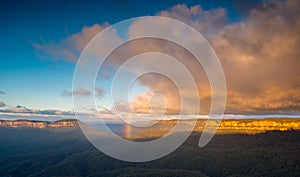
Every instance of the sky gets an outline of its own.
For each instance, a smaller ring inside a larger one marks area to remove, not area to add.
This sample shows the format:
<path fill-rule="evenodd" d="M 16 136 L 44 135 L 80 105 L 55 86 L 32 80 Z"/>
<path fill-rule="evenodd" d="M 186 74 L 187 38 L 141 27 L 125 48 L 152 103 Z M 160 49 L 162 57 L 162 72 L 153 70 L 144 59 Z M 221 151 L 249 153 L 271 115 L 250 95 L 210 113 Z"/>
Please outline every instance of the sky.
<path fill-rule="evenodd" d="M 107 27 L 116 23 L 130 18 L 155 15 L 172 18 L 179 20 L 193 27 L 205 37 L 214 49 L 221 62 L 225 75 L 227 87 L 227 103 L 225 113 L 230 114 L 285 114 L 298 115 L 300 111 L 300 51 L 300 6 L 299 1 L 295 0 L 275 1 L 277 0 L 257 1 L 219 0 L 207 1 L 130 1 L 121 0 L 105 2 L 95 1 L 2 1 L 0 8 L 1 34 L 0 47 L 0 110 L 1 114 L 40 114 L 50 116 L 73 115 L 72 89 L 73 75 L 79 55 L 83 49 L 93 37 Z M 121 65 L 125 56 L 129 56 L 146 51 L 142 46 L 146 46 L 156 51 L 173 54 L 181 62 L 186 63 L 196 81 L 203 104 L 198 113 L 191 114 L 207 114 L 209 109 L 211 96 L 209 84 L 201 66 L 196 66 L 190 55 L 177 46 L 161 41 L 155 41 L 151 44 L 146 41 L 137 41 L 119 50 L 121 58 L 111 59 L 103 70 L 102 77 L 97 84 L 95 90 L 99 111 L 108 112 L 114 108 L 125 113 L 130 107 L 138 113 L 150 113 L 149 102 L 155 93 L 160 93 L 165 96 L 164 100 L 167 104 L 165 112 L 169 114 L 177 114 L 180 107 L 178 92 L 169 79 L 156 75 L 146 75 L 133 85 L 133 92 L 129 101 L 119 100 L 113 108 L 109 101 L 109 84 L 112 80 L 114 69 Z M 77 88 L 73 94 L 88 97 L 95 91 L 90 88 Z M 166 46 L 171 46 L 172 50 L 164 50 Z M 146 24 L 142 24 L 146 27 L 152 28 Z M 191 107 L 195 104 L 190 102 Z M 137 33 L 141 31 L 132 31 Z"/>

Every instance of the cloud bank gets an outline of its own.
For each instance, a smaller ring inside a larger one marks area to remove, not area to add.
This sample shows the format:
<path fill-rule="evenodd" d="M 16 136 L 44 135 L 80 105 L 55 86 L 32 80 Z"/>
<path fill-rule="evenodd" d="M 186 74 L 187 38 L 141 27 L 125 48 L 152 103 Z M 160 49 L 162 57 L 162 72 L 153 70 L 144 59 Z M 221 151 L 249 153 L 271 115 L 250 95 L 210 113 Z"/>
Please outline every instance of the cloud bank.
<path fill-rule="evenodd" d="M 300 2 L 296 0 L 290 0 L 282 1 L 272 0 L 260 2 L 251 9 L 247 18 L 232 24 L 227 23 L 228 16 L 225 9 L 221 7 L 216 9 L 206 10 L 199 5 L 190 7 L 180 4 L 163 11 L 157 13 L 157 15 L 176 19 L 192 26 L 203 34 L 214 48 L 222 64 L 226 78 L 228 90 L 226 113 L 241 114 L 300 113 L 300 82 L 299 78 L 300 72 L 299 68 L 300 64 Z M 209 112 L 211 95 L 209 84 L 202 67 L 196 61 L 191 54 L 177 45 L 167 41 L 151 39 L 133 41 L 125 46 L 121 47 L 114 52 L 114 57 L 106 64 L 112 67 L 117 68 L 129 58 L 140 53 L 154 51 L 168 54 L 174 57 L 188 68 L 197 83 L 201 100 L 200 113 L 205 114 Z M 129 102 L 122 102 L 116 103 L 116 107 L 121 110 L 128 110 L 129 106 L 137 113 L 148 113 L 152 111 L 149 105 L 153 93 L 162 93 L 166 102 L 166 111 L 170 114 L 176 114 L 180 109 L 180 101 L 177 89 L 169 79 L 157 74 L 146 74 L 138 80 L 139 84 L 147 88 L 146 92 L 138 95 Z M 82 31 L 56 43 L 50 42 L 32 44 L 40 58 L 51 58 L 58 60 L 76 61 L 83 48 L 95 35 L 107 26 L 96 24 L 90 27 L 84 27 Z M 152 28 L 150 24 L 137 21 L 130 26 L 129 35 L 141 33 L 145 30 Z M 185 34 L 185 40 L 193 40 L 193 36 Z M 194 97 L 193 93 L 186 89 L 187 96 Z M 81 91 L 77 94 L 89 94 Z M 174 71 L 174 75 L 181 74 Z M 109 73 L 107 77 L 114 77 Z M 70 91 L 63 94 L 70 95 Z M 194 106 L 192 101 L 189 106 Z M 103 97 L 103 92 L 99 92 Z M 159 27 L 163 30 L 163 26 Z"/>
<path fill-rule="evenodd" d="M 33 114 L 50 115 L 74 115 L 74 112 L 72 111 L 66 111 L 51 109 L 42 110 L 38 109 L 33 109 L 27 108 L 23 106 L 17 105 L 19 106 L 13 107 L 9 107 L 4 109 L 0 109 L 0 113 L 22 113 Z"/>

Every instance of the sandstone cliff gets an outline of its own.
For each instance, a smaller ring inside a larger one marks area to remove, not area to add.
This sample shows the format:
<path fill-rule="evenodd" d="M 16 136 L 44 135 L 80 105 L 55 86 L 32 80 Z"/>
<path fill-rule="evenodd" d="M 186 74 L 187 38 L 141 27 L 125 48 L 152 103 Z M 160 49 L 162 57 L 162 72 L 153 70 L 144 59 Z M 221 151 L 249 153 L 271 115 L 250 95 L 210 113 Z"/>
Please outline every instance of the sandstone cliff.
<path fill-rule="evenodd" d="M 75 127 L 79 124 L 77 124 L 77 120 L 73 120 L 69 119 L 70 120 L 61 120 L 53 122 L 39 121 L 21 120 L 16 120 L 12 121 L 6 120 L 0 120 L 0 127 L 13 128 L 37 128 L 41 129 L 46 128 L 59 128 L 64 127 L 66 128 Z"/>
<path fill-rule="evenodd" d="M 218 127 L 217 134 L 230 134 L 234 133 L 253 134 L 260 133 L 268 131 L 275 131 L 300 130 L 300 118 L 272 118 L 268 119 L 242 119 L 236 120 L 236 119 L 217 121 L 219 120 L 209 120 L 211 121 L 203 120 L 198 120 L 195 126 L 194 131 L 198 132 L 202 132 L 207 124 L 211 128 Z M 142 130 L 133 127 L 131 132 L 138 132 L 136 133 L 132 133 L 125 137 L 129 139 L 150 138 L 156 138 L 161 137 L 169 132 L 173 128 L 177 121 L 178 120 L 165 120 L 160 122 L 156 125 L 152 127 Z M 191 124 L 191 121 L 185 120 L 179 123 L 184 124 L 188 125 Z M 209 132 L 212 129 L 208 129 Z M 218 121 L 220 123 L 218 126 Z M 179 131 L 184 131 L 183 129 Z"/>
<path fill-rule="evenodd" d="M 300 118 L 283 118 L 279 119 L 256 119 L 222 120 L 219 126 L 217 120 L 212 120 L 208 121 L 204 120 L 198 120 L 194 130 L 199 132 L 203 131 L 204 127 L 208 124 L 212 127 L 214 127 L 218 126 L 218 130 L 217 133 L 221 134 L 232 133 L 242 133 L 253 134 L 268 131 L 276 130 L 280 131 L 295 130 L 300 130 Z M 70 119 L 68 120 L 61 120 L 53 122 L 40 121 L 20 120 L 8 121 L 10 120 L 0 120 L 0 127 L 11 128 L 36 128 L 40 129 L 51 128 L 73 128 L 78 127 L 78 122 L 74 119 Z M 176 124 L 177 120 L 166 120 L 162 121 L 159 121 L 159 123 L 149 128 L 145 129 L 139 129 L 135 127 L 131 127 L 131 133 L 125 138 L 138 138 L 142 137 L 147 138 L 161 137 L 170 131 L 173 127 Z M 179 122 L 182 124 L 188 125 L 192 122 L 188 120 L 184 120 Z"/>

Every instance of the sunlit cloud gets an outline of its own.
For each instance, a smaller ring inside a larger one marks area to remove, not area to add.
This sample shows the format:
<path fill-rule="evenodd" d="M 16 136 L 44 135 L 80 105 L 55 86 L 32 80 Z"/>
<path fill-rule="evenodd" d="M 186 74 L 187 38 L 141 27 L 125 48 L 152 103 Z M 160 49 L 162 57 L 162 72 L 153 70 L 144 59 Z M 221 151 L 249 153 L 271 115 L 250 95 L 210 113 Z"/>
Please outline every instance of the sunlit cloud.
<path fill-rule="evenodd" d="M 260 113 L 265 112 L 276 112 L 280 113 L 287 112 L 300 112 L 300 81 L 298 77 L 300 74 L 299 65 L 300 67 L 300 53 L 297 51 L 300 46 L 300 38 L 299 34 L 300 28 L 300 18 L 299 14 L 300 6 L 300 1 L 288 0 L 290 1 L 275 1 L 265 2 L 250 11 L 249 19 L 241 22 L 226 26 L 226 28 L 215 35 L 210 40 L 223 64 L 227 81 L 228 92 L 227 107 L 227 112 L 233 112 L 240 111 Z"/>
<path fill-rule="evenodd" d="M 202 33 L 214 48 L 222 64 L 226 78 L 228 91 L 226 113 L 239 114 L 266 114 L 275 113 L 282 114 L 286 113 L 293 114 L 300 112 L 300 82 L 299 77 L 300 55 L 299 51 L 300 45 L 300 2 L 296 0 L 279 1 L 273 0 L 271 1 L 264 1 L 247 10 L 248 14 L 247 18 L 231 24 L 227 22 L 228 17 L 225 8 L 220 8 L 205 10 L 199 5 L 190 7 L 180 4 L 157 13 L 157 15 L 174 18 L 190 25 Z M 204 71 L 191 54 L 177 45 L 166 41 L 148 39 L 133 41 L 126 46 L 120 47 L 105 65 L 113 68 L 117 68 L 130 58 L 138 54 L 152 51 L 164 53 L 172 56 L 182 63 L 191 73 L 196 82 L 201 101 L 200 114 L 207 114 L 210 108 L 210 101 L 211 95 L 209 83 Z M 166 102 L 166 114 L 177 114 L 180 109 L 180 99 L 177 89 L 171 81 L 164 77 L 152 74 L 139 78 L 138 83 L 148 89 L 143 93 L 138 94 L 131 100 L 116 103 L 115 108 L 126 112 L 132 109 L 138 113 L 149 113 L 153 111 L 149 105 L 152 93 L 162 93 Z M 81 51 L 92 38 L 107 26 L 96 24 L 90 27 L 84 27 L 81 32 L 71 35 L 57 43 L 53 42 L 37 43 L 33 44 L 38 56 L 65 60 L 76 61 Z M 134 35 L 152 28 L 151 23 L 144 23 L 136 21 L 130 26 L 129 35 Z M 84 95 L 92 95 L 86 90 L 75 90 L 73 94 Z M 186 40 L 190 40 L 193 45 L 193 36 L 179 31 L 184 34 Z M 194 93 L 186 89 L 187 97 L 193 97 Z M 65 90 L 62 95 L 71 96 L 72 92 Z M 112 73 L 106 72 L 105 79 L 113 77 Z M 101 98 L 104 93 L 101 89 L 96 91 Z M 164 31 L 164 26 L 159 26 L 159 30 Z M 174 72 L 174 76 L 182 74 Z M 191 100 L 190 107 L 194 105 Z M 114 37 L 119 40 L 119 35 Z M 158 112 L 160 108 L 156 108 Z"/>

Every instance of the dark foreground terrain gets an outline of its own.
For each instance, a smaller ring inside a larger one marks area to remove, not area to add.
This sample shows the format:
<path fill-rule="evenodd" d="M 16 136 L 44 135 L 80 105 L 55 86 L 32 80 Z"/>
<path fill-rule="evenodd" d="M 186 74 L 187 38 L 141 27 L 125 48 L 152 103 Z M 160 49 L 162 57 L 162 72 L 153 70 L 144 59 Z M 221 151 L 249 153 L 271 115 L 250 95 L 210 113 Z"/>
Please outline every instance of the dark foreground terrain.
<path fill-rule="evenodd" d="M 120 176 L 124 177 L 139 176 L 145 177 L 152 176 L 181 176 L 185 177 L 194 176 L 209 176 L 213 177 L 238 176 L 257 176 L 284 177 L 300 176 L 300 131 L 272 131 L 254 135 L 238 134 L 216 135 L 212 141 L 204 148 L 199 148 L 197 145 L 200 133 L 194 133 L 181 147 L 171 154 L 161 159 L 145 163 L 133 163 L 125 162 L 113 159 L 103 154 L 96 149 L 86 140 L 81 132 L 76 128 L 44 129 L 22 129 L 0 128 L 0 177 L 24 177 L 28 176 L 33 177 L 71 176 L 90 177 L 97 177 Z"/>

